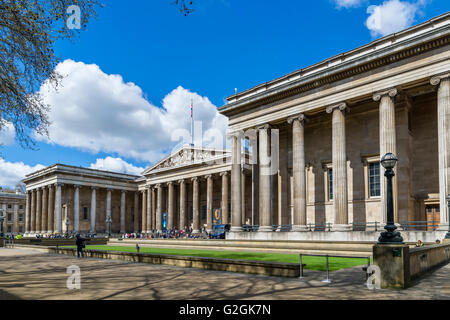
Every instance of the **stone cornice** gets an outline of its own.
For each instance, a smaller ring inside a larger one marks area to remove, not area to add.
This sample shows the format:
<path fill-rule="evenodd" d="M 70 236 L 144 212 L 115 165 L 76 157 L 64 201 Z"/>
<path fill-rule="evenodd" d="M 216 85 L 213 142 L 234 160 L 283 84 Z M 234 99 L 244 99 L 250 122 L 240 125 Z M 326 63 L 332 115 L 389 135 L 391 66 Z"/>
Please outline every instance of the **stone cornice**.
<path fill-rule="evenodd" d="M 346 53 L 339 55 L 307 68 L 299 70 L 277 79 L 258 86 L 228 98 L 230 102 L 218 109 L 220 113 L 229 116 L 243 107 L 250 108 L 264 105 L 306 92 L 343 79 L 352 77 L 358 74 L 388 65 L 396 62 L 449 44 L 450 40 L 450 13 L 446 13 L 417 26 L 408 29 L 399 33 L 388 36 Z M 436 27 L 437 20 L 441 26 Z"/>

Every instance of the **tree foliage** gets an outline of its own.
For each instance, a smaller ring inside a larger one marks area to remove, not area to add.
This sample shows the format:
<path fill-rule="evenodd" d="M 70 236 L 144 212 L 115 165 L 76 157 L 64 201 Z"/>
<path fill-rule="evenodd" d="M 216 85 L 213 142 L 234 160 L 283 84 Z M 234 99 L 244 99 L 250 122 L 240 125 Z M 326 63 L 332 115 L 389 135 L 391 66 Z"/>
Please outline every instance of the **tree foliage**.
<path fill-rule="evenodd" d="M 80 31 L 84 30 L 90 20 L 96 16 L 96 11 L 100 4 L 98 0 L 0 0 L 0 130 L 8 123 L 13 123 L 16 133 L 16 138 L 21 146 L 32 148 L 36 145 L 30 133 L 34 130 L 37 134 L 48 135 L 47 129 L 49 124 L 48 116 L 49 106 L 44 103 L 42 97 L 36 93 L 43 82 L 47 81 L 56 87 L 61 78 L 54 70 L 59 60 L 56 56 L 53 48 L 56 40 L 63 39 L 74 39 Z M 73 13 L 67 10 L 72 5 L 78 6 L 80 10 L 80 29 L 71 29 L 67 27 L 66 22 Z"/>

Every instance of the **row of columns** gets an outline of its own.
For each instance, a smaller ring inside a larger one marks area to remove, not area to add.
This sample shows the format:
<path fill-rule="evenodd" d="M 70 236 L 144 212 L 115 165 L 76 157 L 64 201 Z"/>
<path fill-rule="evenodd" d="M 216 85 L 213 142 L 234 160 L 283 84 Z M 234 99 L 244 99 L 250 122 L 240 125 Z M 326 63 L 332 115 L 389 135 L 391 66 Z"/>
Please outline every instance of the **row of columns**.
<path fill-rule="evenodd" d="M 338 104 L 327 107 L 326 112 L 332 115 L 332 157 L 333 179 L 333 201 L 335 216 L 333 227 L 334 231 L 350 231 L 351 227 L 348 222 L 347 165 L 345 117 L 350 110 L 347 103 L 343 102 Z M 440 202 L 441 222 L 448 223 L 448 216 L 446 198 L 450 193 L 450 78 L 448 74 L 430 79 L 432 84 L 438 86 L 438 121 Z M 288 123 L 292 125 L 293 184 L 293 231 L 307 231 L 305 155 L 305 137 L 304 130 L 307 119 L 304 113 L 288 118 Z M 267 168 L 271 164 L 261 159 L 270 159 L 271 152 L 269 141 L 269 124 L 257 128 L 259 140 L 259 195 L 260 231 L 272 231 L 272 187 L 271 176 L 267 172 Z M 391 88 L 386 90 L 375 93 L 372 98 L 379 103 L 379 115 L 380 157 L 389 152 L 397 154 L 396 136 L 395 105 L 394 99 L 398 92 L 396 88 Z M 232 176 L 231 187 L 232 197 L 231 201 L 233 214 L 232 231 L 240 231 L 241 203 L 241 144 L 242 134 L 235 133 L 230 136 L 232 140 Z M 382 215 L 386 222 L 386 201 L 387 195 L 384 176 L 384 168 L 380 166 L 380 177 Z M 398 195 L 397 176 L 393 181 L 394 209 L 394 220 L 398 224 Z"/>
<path fill-rule="evenodd" d="M 172 229 L 175 225 L 175 213 L 176 209 L 175 200 L 175 183 L 179 185 L 179 215 L 178 226 L 182 229 L 188 227 L 187 210 L 187 196 L 186 179 L 148 186 L 142 193 L 142 222 L 141 229 L 143 233 L 149 233 L 153 230 L 162 231 L 163 227 L 162 225 L 163 203 L 165 188 L 167 185 L 167 228 Z M 193 212 L 192 225 L 192 233 L 200 233 L 200 194 L 199 177 L 194 177 L 190 179 L 192 186 L 192 208 Z M 206 199 L 207 231 L 210 232 L 213 226 L 213 196 L 214 192 L 213 188 L 213 174 L 205 175 L 207 188 Z M 222 183 L 221 196 L 222 223 L 229 223 L 228 218 L 228 172 L 221 172 L 220 174 Z M 232 221 L 236 218 L 232 217 Z M 156 202 L 155 206 L 152 205 Z"/>
<path fill-rule="evenodd" d="M 62 213 L 62 190 L 63 184 L 59 183 L 47 186 L 28 191 L 26 194 L 26 207 L 25 232 L 35 234 L 62 233 L 63 228 Z M 80 185 L 74 185 L 73 204 L 73 208 L 74 216 L 72 221 L 73 225 L 72 231 L 76 233 L 80 231 L 80 227 L 79 223 L 80 219 Z M 97 187 L 91 187 L 90 229 L 90 233 L 96 233 L 96 213 Z M 121 189 L 120 224 L 120 233 L 125 232 L 125 223 L 126 191 Z M 106 220 L 112 219 L 111 212 L 111 195 L 112 189 L 107 189 L 106 208 Z M 136 193 L 135 198 L 135 218 L 138 211 L 136 204 Z"/>

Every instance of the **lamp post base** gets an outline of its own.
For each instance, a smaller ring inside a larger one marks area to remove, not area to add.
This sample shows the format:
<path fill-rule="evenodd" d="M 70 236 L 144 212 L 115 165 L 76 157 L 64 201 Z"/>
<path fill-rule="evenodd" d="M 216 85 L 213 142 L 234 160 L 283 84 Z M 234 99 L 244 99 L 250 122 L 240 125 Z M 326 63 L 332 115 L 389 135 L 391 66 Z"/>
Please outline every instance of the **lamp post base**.
<path fill-rule="evenodd" d="M 403 239 L 398 231 L 385 231 L 384 232 L 383 231 L 378 239 L 378 244 L 403 244 Z"/>

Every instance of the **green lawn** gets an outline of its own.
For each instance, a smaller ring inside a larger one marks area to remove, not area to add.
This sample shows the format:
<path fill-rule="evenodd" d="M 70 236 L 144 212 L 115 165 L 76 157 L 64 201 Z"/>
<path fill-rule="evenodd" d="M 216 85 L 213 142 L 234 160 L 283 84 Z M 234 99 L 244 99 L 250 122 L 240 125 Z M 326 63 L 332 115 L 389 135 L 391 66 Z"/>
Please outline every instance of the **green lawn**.
<path fill-rule="evenodd" d="M 190 256 L 207 257 L 231 259 L 251 260 L 262 261 L 286 262 L 291 263 L 299 263 L 299 255 L 295 254 L 268 253 L 248 252 L 225 251 L 203 250 L 180 249 L 164 248 L 158 248 L 140 247 L 140 253 L 149 253 Z M 367 260 L 363 259 L 347 258 L 329 258 L 329 267 L 331 271 L 367 264 Z M 325 257 L 318 257 L 304 256 L 302 259 L 304 264 L 306 264 L 305 269 L 326 271 L 326 261 Z M 97 245 L 87 245 L 85 249 L 131 252 L 136 252 L 136 248 L 132 246 L 119 246 Z"/>

